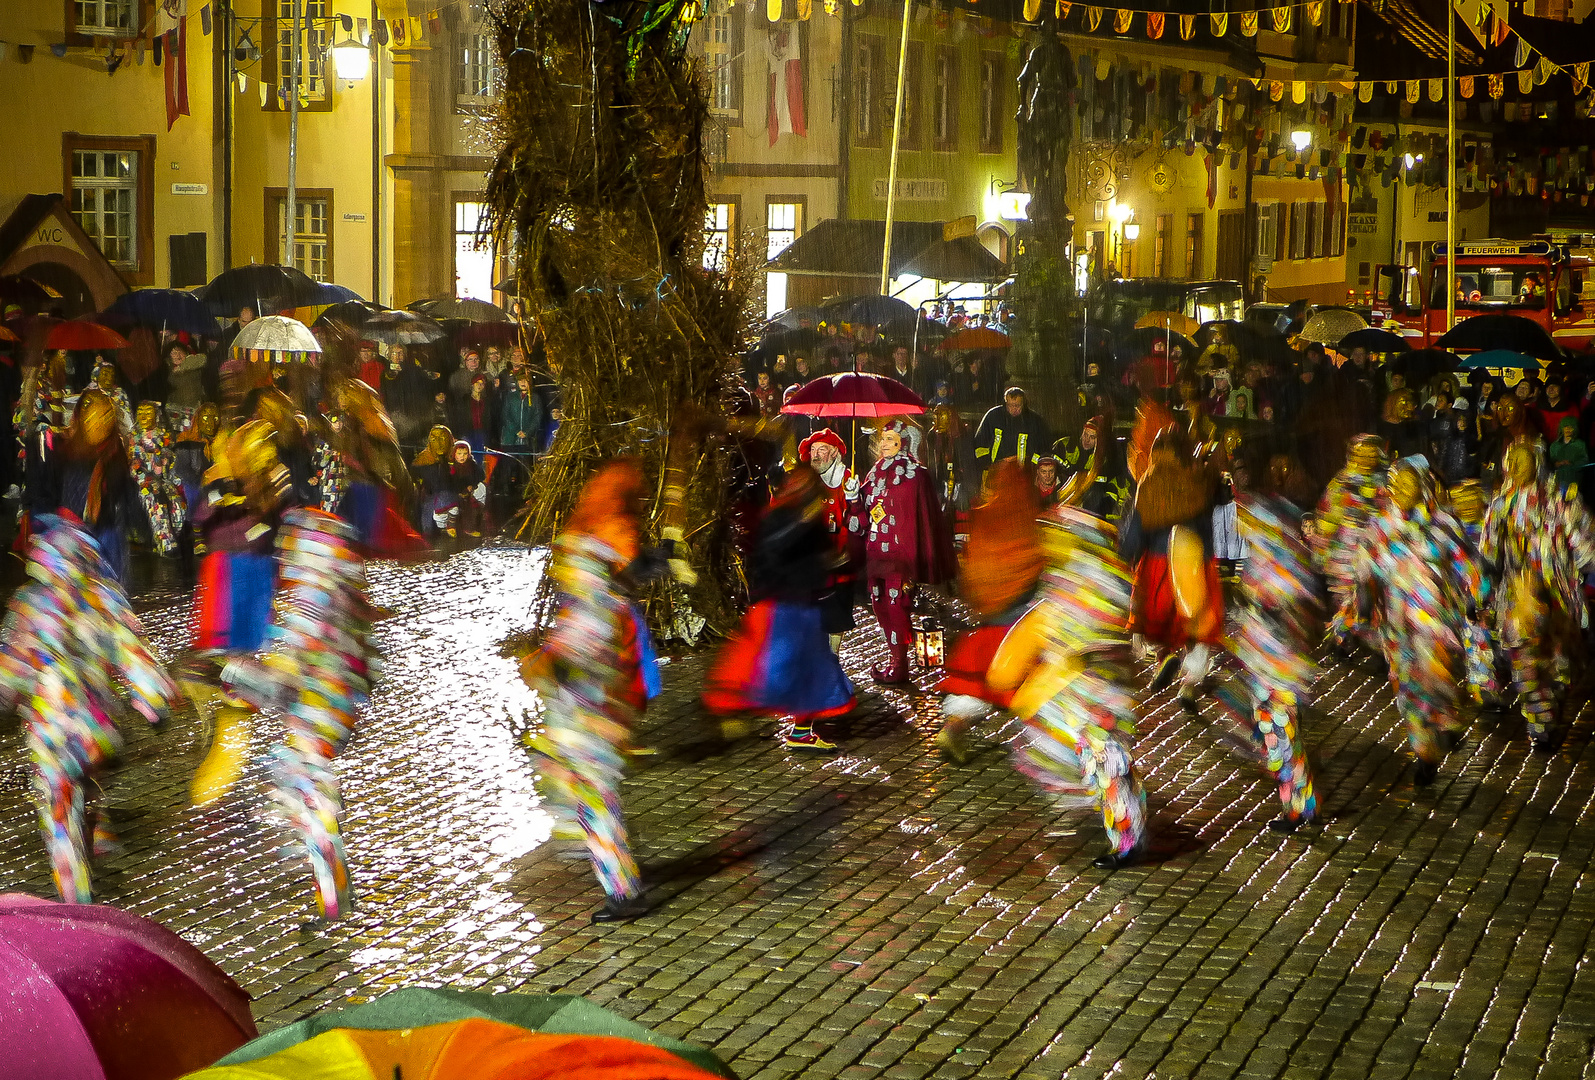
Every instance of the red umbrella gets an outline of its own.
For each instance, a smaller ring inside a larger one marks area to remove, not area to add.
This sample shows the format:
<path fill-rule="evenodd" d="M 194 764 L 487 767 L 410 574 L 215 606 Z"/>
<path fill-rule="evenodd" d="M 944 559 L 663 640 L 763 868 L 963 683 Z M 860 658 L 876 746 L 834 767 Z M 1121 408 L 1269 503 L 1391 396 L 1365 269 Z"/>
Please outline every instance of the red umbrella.
<path fill-rule="evenodd" d="M 58 323 L 51 328 L 45 341 L 46 349 L 62 349 L 74 351 L 106 351 L 126 348 L 129 344 L 124 337 L 110 328 L 95 322 L 83 320 L 71 320 Z"/>
<path fill-rule="evenodd" d="M 924 401 L 908 387 L 891 378 L 867 373 L 841 373 L 812 379 L 786 403 L 781 412 L 815 416 L 870 417 L 924 414 Z"/>
<path fill-rule="evenodd" d="M 0 1046 L 5 1047 L 5 1075 L 45 1080 L 171 1080 L 208 1065 L 257 1036 L 246 993 L 204 955 L 158 923 L 103 905 L 64 904 L 18 894 L 0 895 L 0 988 Z"/>
<path fill-rule="evenodd" d="M 974 327 L 957 331 L 943 340 L 938 347 L 943 351 L 984 349 L 1005 350 L 1011 348 L 1012 342 L 1008 335 L 987 327 Z"/>

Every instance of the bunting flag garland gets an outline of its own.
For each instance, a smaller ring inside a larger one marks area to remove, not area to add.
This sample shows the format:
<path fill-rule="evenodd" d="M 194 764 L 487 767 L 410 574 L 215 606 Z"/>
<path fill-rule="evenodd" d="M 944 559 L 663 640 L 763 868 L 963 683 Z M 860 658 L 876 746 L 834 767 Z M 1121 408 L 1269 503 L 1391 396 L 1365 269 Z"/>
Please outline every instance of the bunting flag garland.
<path fill-rule="evenodd" d="M 1147 37 L 1151 40 L 1157 40 L 1161 38 L 1165 27 L 1165 13 L 1148 12 L 1146 22 Z"/>
<path fill-rule="evenodd" d="M 1488 90 L 1490 98 L 1498 100 L 1502 98 L 1504 94 L 1504 76 L 1499 74 L 1492 74 L 1488 76 Z"/>
<path fill-rule="evenodd" d="M 1526 95 L 1532 91 L 1533 85 L 1533 70 L 1521 70 L 1517 72 L 1519 93 Z"/>
<path fill-rule="evenodd" d="M 1178 15 L 1180 36 L 1182 40 L 1187 41 L 1191 40 L 1194 36 L 1195 30 L 1195 15 L 1180 14 Z"/>
<path fill-rule="evenodd" d="M 1292 23 L 1293 7 L 1273 7 L 1270 12 L 1274 32 L 1283 34 L 1290 32 Z"/>
<path fill-rule="evenodd" d="M 1255 37 L 1259 28 L 1259 20 L 1258 11 L 1241 12 L 1241 33 L 1247 37 Z"/>
<path fill-rule="evenodd" d="M 1103 14 L 1103 8 L 1096 6 L 1088 6 L 1086 10 L 1086 28 L 1088 32 L 1095 32 L 1100 24 Z"/>
<path fill-rule="evenodd" d="M 1370 82 L 1358 83 L 1358 100 L 1365 103 L 1371 102 L 1373 94 L 1374 84 Z"/>
<path fill-rule="evenodd" d="M 1515 49 L 1513 65 L 1516 68 L 1522 69 L 1527 63 L 1529 58 L 1530 48 L 1527 41 L 1519 36 Z"/>
<path fill-rule="evenodd" d="M 1211 34 L 1215 37 L 1222 37 L 1227 34 L 1228 20 L 1228 13 L 1210 13 L 1210 26 Z"/>
<path fill-rule="evenodd" d="M 1293 103 L 1298 104 L 1303 104 L 1306 100 L 1306 93 L 1307 83 L 1300 81 L 1294 81 L 1291 85 L 1291 95 Z"/>
<path fill-rule="evenodd" d="M 1582 94 L 1589 84 L 1589 78 L 1590 62 L 1585 62 L 1573 64 L 1572 75 L 1573 88 L 1576 96 Z"/>
<path fill-rule="evenodd" d="M 1444 80 L 1439 78 L 1428 79 L 1428 99 L 1432 102 L 1438 102 L 1442 100 L 1445 94 Z"/>
<path fill-rule="evenodd" d="M 1071 12 L 1072 8 L 1072 4 L 1067 0 L 1056 0 L 1055 9 L 1055 15 L 1057 19 L 1061 21 L 1067 18 Z"/>
<path fill-rule="evenodd" d="M 1474 92 L 1474 78 L 1471 76 L 1464 76 L 1459 78 L 1459 88 L 1460 96 L 1466 99 L 1472 99 Z"/>
<path fill-rule="evenodd" d="M 1324 4 L 1323 0 L 1309 0 L 1306 7 L 1311 25 L 1317 27 L 1322 25 L 1322 21 L 1324 9 Z"/>
<path fill-rule="evenodd" d="M 1134 12 L 1128 9 L 1116 9 L 1113 25 L 1114 32 L 1118 34 L 1127 34 L 1130 28 Z"/>
<path fill-rule="evenodd" d="M 1415 103 L 1419 100 L 1421 89 L 1419 80 L 1407 80 L 1405 87 L 1405 100 L 1409 103 Z"/>
<path fill-rule="evenodd" d="M 1279 102 L 1283 99 L 1285 87 L 1283 81 L 1270 81 L 1269 88 L 1270 99 L 1275 102 Z"/>

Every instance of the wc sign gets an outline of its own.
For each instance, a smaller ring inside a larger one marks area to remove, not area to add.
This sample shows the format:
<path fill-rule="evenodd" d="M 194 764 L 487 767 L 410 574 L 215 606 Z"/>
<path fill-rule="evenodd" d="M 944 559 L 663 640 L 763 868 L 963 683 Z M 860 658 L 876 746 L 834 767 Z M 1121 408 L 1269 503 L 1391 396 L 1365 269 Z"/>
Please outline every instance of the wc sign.
<path fill-rule="evenodd" d="M 66 238 L 65 231 L 59 224 L 46 224 L 41 226 L 35 231 L 34 242 L 38 244 L 62 244 Z"/>

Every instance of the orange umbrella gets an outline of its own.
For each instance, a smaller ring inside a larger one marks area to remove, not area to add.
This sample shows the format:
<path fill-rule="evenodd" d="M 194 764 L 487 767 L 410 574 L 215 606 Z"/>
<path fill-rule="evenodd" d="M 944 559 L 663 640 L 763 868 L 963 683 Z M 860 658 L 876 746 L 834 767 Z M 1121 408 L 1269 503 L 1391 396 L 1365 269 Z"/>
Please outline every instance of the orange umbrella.
<path fill-rule="evenodd" d="M 976 327 L 956 331 L 941 341 L 939 347 L 942 351 L 985 349 L 1005 350 L 1011 348 L 1012 342 L 1008 335 L 988 327 Z"/>
<path fill-rule="evenodd" d="M 3 326 L 0 326 L 0 341 L 7 341 L 14 342 L 21 340 L 15 333 Z"/>
<path fill-rule="evenodd" d="M 51 327 L 45 341 L 45 348 L 78 351 L 107 351 L 126 348 L 129 342 L 119 333 L 98 323 L 84 320 L 61 321 Z"/>
<path fill-rule="evenodd" d="M 1135 322 L 1134 327 L 1139 328 L 1153 327 L 1158 329 L 1169 330 L 1190 336 L 1196 333 L 1201 324 L 1194 319 L 1178 312 L 1162 311 L 1152 311 L 1143 316 Z"/>

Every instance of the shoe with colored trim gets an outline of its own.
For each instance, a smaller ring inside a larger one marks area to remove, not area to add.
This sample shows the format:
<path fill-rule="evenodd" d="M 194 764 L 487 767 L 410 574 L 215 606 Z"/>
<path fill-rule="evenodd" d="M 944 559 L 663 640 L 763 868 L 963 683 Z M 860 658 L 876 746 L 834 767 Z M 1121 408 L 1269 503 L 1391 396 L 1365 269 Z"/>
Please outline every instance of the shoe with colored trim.
<path fill-rule="evenodd" d="M 805 735 L 789 735 L 784 739 L 787 749 L 823 752 L 833 752 L 838 749 L 837 745 L 821 738 L 818 734 L 811 732 Z"/>

